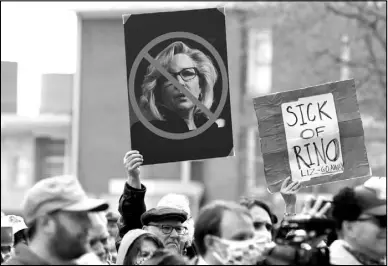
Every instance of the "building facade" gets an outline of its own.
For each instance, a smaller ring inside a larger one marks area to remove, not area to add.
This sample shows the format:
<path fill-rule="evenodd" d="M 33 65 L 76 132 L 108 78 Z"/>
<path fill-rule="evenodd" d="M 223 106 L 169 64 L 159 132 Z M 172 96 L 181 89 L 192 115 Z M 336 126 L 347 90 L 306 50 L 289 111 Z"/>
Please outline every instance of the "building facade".
<path fill-rule="evenodd" d="M 216 199 L 237 200 L 243 195 L 251 195 L 266 200 L 278 210 L 281 216 L 283 203 L 279 194 L 272 195 L 267 192 L 258 135 L 258 128 L 252 98 L 269 93 L 291 90 L 327 82 L 344 79 L 343 72 L 352 77 L 351 70 L 344 71 L 340 64 L 331 62 L 316 62 L 312 56 L 314 49 L 328 43 L 333 51 L 340 54 L 343 48 L 341 38 L 345 32 L 351 35 L 355 29 L 345 20 L 333 17 L 329 19 L 330 23 L 317 23 L 310 34 L 305 34 L 300 25 L 280 18 L 279 9 L 272 4 L 253 10 L 247 3 L 238 7 L 232 7 L 226 10 L 227 46 L 235 157 L 149 166 L 142 167 L 141 178 L 148 188 L 146 202 L 149 207 L 154 206 L 159 198 L 169 192 L 184 193 L 190 197 L 194 214 L 202 203 Z M 62 125 L 53 126 L 66 132 L 60 137 L 24 137 L 30 143 L 23 146 L 28 158 L 49 156 L 45 164 L 57 165 L 65 173 L 76 174 L 89 194 L 109 200 L 112 209 L 117 210 L 118 200 L 125 184 L 125 171 L 123 165 L 123 156 L 131 149 L 129 130 L 128 97 L 126 79 L 126 68 L 122 14 L 150 12 L 149 10 L 113 10 L 107 11 L 78 11 L 78 40 L 77 69 L 71 82 L 71 96 L 48 90 L 44 95 L 53 100 L 42 107 L 42 111 L 55 107 L 62 110 L 54 115 L 65 114 Z M 386 164 L 381 159 L 386 152 L 380 149 L 376 153 L 376 146 L 386 145 L 384 133 L 384 127 L 377 130 L 364 123 L 369 159 L 376 175 L 386 175 Z M 20 177 L 16 184 L 23 183 L 25 189 L 46 175 L 48 170 L 39 163 L 12 162 L 9 158 L 5 165 L 21 164 L 29 178 Z M 365 180 L 358 179 L 305 189 L 300 194 L 301 199 L 305 193 L 334 193 L 343 186 L 356 184 Z M 316 13 L 307 8 L 303 16 L 310 19 L 315 17 Z M 3 152 L 3 138 L 6 134 L 2 124 L 2 156 Z M 2 191 L 4 182 L 13 182 L 4 179 L 2 169 Z M 9 194 L 2 196 L 2 200 L 8 200 Z M 27 129 L 17 134 L 25 136 Z M 22 149 L 8 148 L 7 152 Z M 15 145 L 8 141 L 8 147 Z M 52 79 L 46 76 L 47 83 Z M 17 196 L 21 197 L 24 188 Z M 14 132 L 8 136 L 17 136 Z M 13 141 L 19 144 L 23 141 Z M 64 160 L 60 159 L 59 152 Z"/>

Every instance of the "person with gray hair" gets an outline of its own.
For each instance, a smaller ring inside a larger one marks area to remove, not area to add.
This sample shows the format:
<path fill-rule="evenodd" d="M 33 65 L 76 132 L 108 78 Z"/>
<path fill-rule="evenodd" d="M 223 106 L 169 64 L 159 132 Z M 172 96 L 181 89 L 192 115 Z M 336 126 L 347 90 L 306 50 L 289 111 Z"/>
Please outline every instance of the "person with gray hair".
<path fill-rule="evenodd" d="M 188 218 L 182 225 L 187 228 L 187 233 L 183 237 L 183 242 L 185 243 L 182 247 L 181 254 L 186 255 L 190 257 L 195 256 L 196 251 L 192 249 L 194 249 L 193 243 L 194 239 L 194 220 L 191 214 L 190 205 L 188 197 L 182 194 L 170 193 L 161 198 L 157 204 L 157 207 L 171 207 L 183 210 L 188 214 Z M 186 253 L 189 251 L 191 254 Z"/>
<path fill-rule="evenodd" d="M 192 234 L 193 228 L 189 231 L 185 223 L 188 220 L 190 211 L 188 200 L 182 195 L 175 195 L 171 194 L 163 198 L 156 207 L 147 211 L 144 200 L 146 188 L 140 181 L 140 167 L 143 161 L 142 156 L 138 151 L 128 151 L 124 158 L 124 163 L 127 173 L 127 180 L 125 184 L 123 193 L 120 198 L 119 203 L 119 212 L 121 216 L 118 221 L 119 235 L 116 241 L 116 248 L 118 249 L 125 234 L 131 230 L 136 229 L 142 229 L 150 232 L 156 235 L 163 243 L 166 247 L 180 254 L 186 254 L 186 249 L 192 242 L 189 233 Z M 180 204 L 170 202 L 177 198 L 182 201 Z"/>
<path fill-rule="evenodd" d="M 210 58 L 198 49 L 193 49 L 180 40 L 169 45 L 154 58 L 165 70 L 171 74 L 180 85 L 199 102 L 194 102 L 190 99 L 168 79 L 163 76 L 156 67 L 151 64 L 148 68 L 142 84 L 142 94 L 139 101 L 143 113 L 154 127 L 163 131 L 171 133 L 185 133 L 196 130 L 208 122 L 209 118 L 199 105 L 211 111 L 214 101 L 214 87 L 218 78 L 217 71 Z M 153 133 L 140 121 L 134 123 L 131 127 L 132 149 L 137 150 L 144 156 L 144 165 L 168 162 L 209 158 L 228 156 L 233 148 L 231 121 L 230 116 L 224 124 L 220 126 L 215 122 L 204 132 L 192 138 L 179 140 L 163 138 Z"/>

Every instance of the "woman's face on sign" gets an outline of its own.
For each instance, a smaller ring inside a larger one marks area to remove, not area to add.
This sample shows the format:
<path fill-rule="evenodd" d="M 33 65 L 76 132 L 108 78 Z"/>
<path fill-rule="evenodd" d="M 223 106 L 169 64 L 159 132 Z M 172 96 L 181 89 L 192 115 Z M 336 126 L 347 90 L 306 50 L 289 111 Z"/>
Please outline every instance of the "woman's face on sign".
<path fill-rule="evenodd" d="M 171 62 L 169 67 L 169 71 L 177 80 L 181 85 L 185 88 L 197 99 L 198 99 L 201 92 L 199 85 L 199 78 L 196 71 L 195 63 L 188 55 L 184 54 L 175 54 Z M 187 111 L 191 111 L 196 105 L 188 98 L 177 88 L 168 80 L 167 80 L 162 83 L 162 101 L 165 106 L 171 110 L 176 111 L 179 113 Z"/>

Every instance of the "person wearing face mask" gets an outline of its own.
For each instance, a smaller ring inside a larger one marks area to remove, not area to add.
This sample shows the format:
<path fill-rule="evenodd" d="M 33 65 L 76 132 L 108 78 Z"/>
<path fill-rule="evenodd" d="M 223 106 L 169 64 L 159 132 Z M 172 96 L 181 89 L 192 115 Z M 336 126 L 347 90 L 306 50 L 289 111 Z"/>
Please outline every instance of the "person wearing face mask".
<path fill-rule="evenodd" d="M 181 134 L 196 130 L 208 122 L 210 113 L 215 113 L 213 103 L 218 104 L 214 99 L 214 88 L 218 79 L 217 71 L 210 58 L 203 52 L 198 49 L 191 48 L 183 42 L 177 41 L 168 46 L 155 57 L 156 61 L 169 73 L 176 83 L 168 79 L 152 64 L 148 68 L 142 84 L 142 94 L 139 101 L 139 105 L 144 115 L 155 128 L 165 132 Z M 141 120 L 131 124 L 131 146 L 133 150 L 138 150 L 144 157 L 144 165 L 178 161 L 195 160 L 228 156 L 232 152 L 233 142 L 231 117 L 230 112 L 228 116 L 211 124 L 209 128 L 200 134 L 186 139 L 171 139 L 158 136 L 147 128 Z M 182 92 L 180 87 L 190 95 L 192 99 Z"/>
<path fill-rule="evenodd" d="M 270 208 L 267 204 L 260 200 L 247 198 L 243 198 L 240 202 L 240 204 L 248 209 L 252 217 L 255 230 L 255 237 L 266 237 L 270 242 L 273 237 L 274 231 L 274 225 L 278 222 L 277 215 L 273 214 Z"/>
<path fill-rule="evenodd" d="M 270 207 L 264 202 L 257 199 L 245 197 L 241 199 L 240 204 L 248 209 L 253 219 L 255 230 L 255 234 L 259 237 L 264 236 L 272 240 L 274 233 L 274 226 L 278 221 L 277 216 L 272 212 Z M 285 207 L 284 218 L 288 218 L 296 215 L 296 193 L 300 190 L 301 186 L 300 182 L 296 181 L 292 181 L 290 177 L 288 177 L 283 181 L 280 192 L 283 198 L 285 203 Z"/>
<path fill-rule="evenodd" d="M 200 256 L 196 261 L 192 261 L 197 265 L 229 264 L 240 265 L 255 265 L 261 258 L 262 254 L 265 250 L 269 240 L 265 237 L 261 238 L 255 236 L 255 230 L 253 224 L 252 216 L 246 208 L 236 203 L 227 201 L 214 201 L 205 206 L 201 209 L 198 217 L 195 223 L 194 239 Z"/>

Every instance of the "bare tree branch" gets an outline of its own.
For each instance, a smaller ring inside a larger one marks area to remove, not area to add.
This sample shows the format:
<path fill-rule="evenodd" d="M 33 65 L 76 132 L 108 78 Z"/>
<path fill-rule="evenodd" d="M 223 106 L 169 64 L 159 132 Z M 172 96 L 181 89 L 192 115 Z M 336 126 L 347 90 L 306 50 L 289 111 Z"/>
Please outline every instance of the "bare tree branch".
<path fill-rule="evenodd" d="M 342 10 L 335 8 L 332 4 L 326 3 L 325 2 L 325 6 L 328 11 L 330 11 L 335 14 L 350 19 L 355 20 L 362 24 L 364 26 L 371 29 L 385 51 L 386 51 L 387 47 L 386 44 L 386 40 L 380 34 L 377 29 L 377 21 L 375 18 L 372 22 L 363 16 L 362 8 L 359 4 L 354 6 L 358 9 L 358 12 L 346 12 Z M 348 2 L 346 3 L 349 5 L 354 5 L 354 3 Z"/>
<path fill-rule="evenodd" d="M 360 19 L 358 20 L 364 24 L 364 26 L 371 28 L 375 36 L 381 44 L 383 48 L 386 52 L 386 41 L 383 37 L 378 31 L 377 26 L 378 20 L 374 15 L 373 20 L 368 23 L 363 22 L 365 21 L 369 21 L 365 18 L 364 19 Z M 359 13 L 359 17 L 362 17 L 362 13 L 363 14 L 366 12 L 364 8 L 360 6 L 357 6 Z M 385 15 L 384 21 L 386 20 L 386 16 Z"/>
<path fill-rule="evenodd" d="M 386 82 L 384 82 L 383 75 L 385 74 L 383 70 L 381 69 L 379 69 L 378 62 L 376 57 L 375 52 L 373 48 L 372 42 L 370 34 L 366 33 L 365 36 L 364 40 L 367 48 L 369 52 L 370 61 L 374 67 L 374 68 L 378 73 L 377 77 L 378 76 L 380 84 L 382 87 L 382 88 L 386 87 Z"/>
<path fill-rule="evenodd" d="M 362 5 L 362 2 L 355 2 L 353 3 L 349 1 L 348 4 L 350 5 L 354 4 L 354 6 L 358 8 L 361 13 L 371 16 L 373 18 L 383 22 L 386 23 L 386 13 L 382 12 L 380 12 L 380 8 L 374 2 L 374 5 L 375 9 L 371 7 L 372 6 L 365 4 L 366 5 Z M 383 8 L 382 10 L 384 10 Z"/>
<path fill-rule="evenodd" d="M 336 8 L 332 5 L 328 3 L 325 3 L 325 7 L 330 11 L 337 15 L 345 17 L 351 19 L 358 20 L 364 23 L 365 24 L 369 24 L 369 21 L 365 19 L 365 18 L 361 16 L 357 13 L 347 12 L 340 10 Z"/>
<path fill-rule="evenodd" d="M 379 73 L 383 73 L 383 70 L 374 65 L 372 69 L 369 62 L 365 62 L 365 60 L 357 60 L 357 61 L 354 59 L 350 61 L 346 61 L 342 58 L 328 49 L 324 49 L 314 53 L 315 57 L 313 57 L 317 60 L 321 57 L 327 56 L 331 58 L 335 63 L 346 65 L 351 68 L 364 69 L 375 71 L 378 71 Z M 376 64 L 379 62 L 376 58 Z"/>

